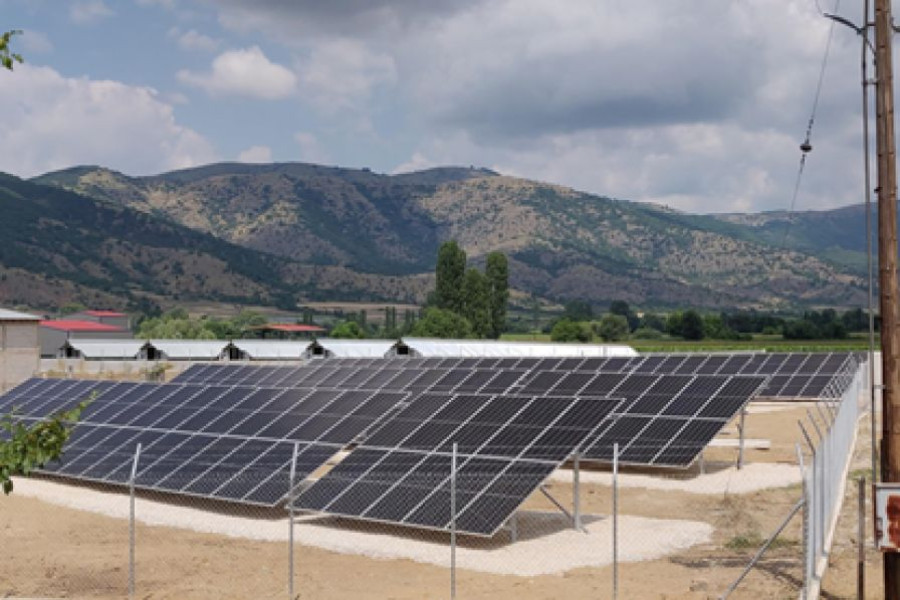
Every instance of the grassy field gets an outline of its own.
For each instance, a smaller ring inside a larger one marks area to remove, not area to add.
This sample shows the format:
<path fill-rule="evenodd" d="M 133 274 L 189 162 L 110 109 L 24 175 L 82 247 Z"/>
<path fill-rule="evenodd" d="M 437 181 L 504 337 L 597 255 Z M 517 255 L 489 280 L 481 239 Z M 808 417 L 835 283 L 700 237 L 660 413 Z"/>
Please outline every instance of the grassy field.
<path fill-rule="evenodd" d="M 841 340 L 786 340 L 779 336 L 769 336 L 759 335 L 748 341 L 714 340 L 687 341 L 682 339 L 626 340 L 620 343 L 632 346 L 640 352 L 692 352 L 764 350 L 769 351 L 791 351 L 802 352 L 868 350 L 868 341 L 865 335 L 854 336 Z M 551 341 L 549 334 L 504 334 L 501 339 L 512 341 Z M 602 343 L 599 339 L 594 343 Z M 876 347 L 879 342 L 876 338 Z"/>

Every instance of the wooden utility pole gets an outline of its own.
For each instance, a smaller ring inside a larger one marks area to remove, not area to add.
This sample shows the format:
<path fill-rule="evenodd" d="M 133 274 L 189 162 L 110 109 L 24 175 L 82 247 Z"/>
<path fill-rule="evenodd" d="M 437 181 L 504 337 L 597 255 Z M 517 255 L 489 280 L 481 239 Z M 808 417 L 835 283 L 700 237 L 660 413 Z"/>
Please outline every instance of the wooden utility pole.
<path fill-rule="evenodd" d="M 876 100 L 876 142 L 878 158 L 878 221 L 882 367 L 883 371 L 882 434 L 882 480 L 886 482 L 900 482 L 900 421 L 900 373 L 898 369 L 897 353 L 900 348 L 898 341 L 897 218 L 897 192 L 892 63 L 892 29 L 891 0 L 875 0 Z M 900 554 L 887 552 L 884 556 L 885 599 L 900 600 Z"/>

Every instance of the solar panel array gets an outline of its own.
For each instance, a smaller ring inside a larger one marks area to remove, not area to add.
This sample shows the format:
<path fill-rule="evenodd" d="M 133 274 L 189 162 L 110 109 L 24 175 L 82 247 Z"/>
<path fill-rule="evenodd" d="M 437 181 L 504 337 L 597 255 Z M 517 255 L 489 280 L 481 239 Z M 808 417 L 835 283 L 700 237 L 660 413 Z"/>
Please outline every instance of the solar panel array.
<path fill-rule="evenodd" d="M 236 385 L 256 385 L 261 381 L 273 386 L 325 386 L 337 388 L 378 389 L 409 392 L 413 397 L 426 392 L 461 394 L 504 394 L 532 396 L 578 396 L 623 398 L 627 401 L 615 412 L 621 422 L 588 445 L 583 451 L 585 459 L 610 461 L 614 442 L 619 444 L 622 464 L 686 467 L 749 399 L 757 395 L 766 380 L 766 376 L 707 374 L 678 375 L 621 371 L 613 373 L 589 370 L 598 365 L 618 364 L 629 359 L 517 359 L 440 358 L 436 359 L 365 359 L 317 362 L 303 367 L 277 367 L 206 365 L 192 367 L 179 379 L 196 382 L 225 380 Z"/>
<path fill-rule="evenodd" d="M 21 419 L 33 421 L 69 407 L 93 393 L 98 394 L 74 432 L 63 463 L 46 469 L 70 477 L 120 484 L 127 482 L 135 444 L 144 446 L 136 481 L 137 487 L 271 506 L 285 500 L 293 448 L 298 447 L 297 480 L 310 476 L 342 448 L 351 447 L 349 455 L 297 499 L 298 508 L 364 519 L 443 529 L 449 521 L 450 444 L 459 443 L 459 528 L 470 533 L 490 536 L 554 469 L 576 451 L 586 459 L 610 461 L 614 444 L 619 444 L 621 463 L 686 467 L 750 399 L 760 394 L 799 396 L 833 393 L 853 377 L 857 358 L 847 354 L 745 354 L 737 355 L 676 355 L 623 358 L 485 358 L 361 359 L 318 361 L 302 366 L 194 365 L 170 384 L 94 382 L 71 380 L 30 380 L 0 399 L 0 414 L 16 406 Z"/>
<path fill-rule="evenodd" d="M 761 375 L 770 377 L 767 386 L 759 392 L 760 397 L 784 399 L 809 399 L 840 396 L 850 383 L 861 359 L 857 353 L 800 353 L 676 354 L 599 358 L 445 358 L 344 359 L 316 362 L 307 365 L 284 367 L 238 366 L 217 364 L 195 365 L 177 377 L 177 381 L 214 382 L 224 376 L 234 385 L 308 386 L 319 385 L 365 389 L 417 389 L 421 390 L 499 393 L 505 390 L 514 390 L 521 374 L 534 370 L 595 374 L 599 372 L 693 375 Z M 485 389 L 478 388 L 491 382 L 492 376 L 496 379 Z M 405 371 L 399 377 L 395 371 Z"/>
<path fill-rule="evenodd" d="M 564 397 L 454 395 L 428 392 L 397 414 L 339 464 L 296 499 L 297 508 L 356 518 L 434 529 L 448 529 L 451 518 L 450 507 L 451 450 L 455 442 L 460 453 L 456 481 L 457 529 L 475 535 L 493 535 L 530 494 L 603 424 L 609 425 L 608 418 L 619 404 L 620 400 Z"/>
<path fill-rule="evenodd" d="M 298 443 L 297 474 L 300 480 L 319 468 L 332 456 L 395 408 L 408 395 L 399 393 L 201 385 L 96 382 L 80 380 L 31 379 L 0 399 L 0 414 L 15 409 L 18 417 L 32 421 L 65 409 L 96 393 L 70 438 L 63 462 L 50 464 L 45 470 L 76 478 L 115 484 L 127 483 L 137 442 L 143 445 L 135 483 L 137 487 L 270 506 L 280 503 L 287 496 L 289 472 L 295 443 Z"/>

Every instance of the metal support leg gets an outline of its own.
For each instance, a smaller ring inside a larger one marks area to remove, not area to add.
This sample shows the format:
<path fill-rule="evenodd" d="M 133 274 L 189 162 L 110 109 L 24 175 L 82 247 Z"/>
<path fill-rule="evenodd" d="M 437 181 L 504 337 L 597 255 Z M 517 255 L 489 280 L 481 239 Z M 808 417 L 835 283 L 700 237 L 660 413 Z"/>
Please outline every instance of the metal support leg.
<path fill-rule="evenodd" d="M 579 464 L 580 454 L 576 452 L 574 456 L 573 465 L 573 526 L 577 531 L 582 529 L 581 511 L 580 508 L 580 466 Z"/>
<path fill-rule="evenodd" d="M 456 488 L 457 466 L 457 443 L 454 442 L 452 448 L 451 476 L 450 481 L 450 497 L 451 519 L 450 525 L 451 541 L 451 599 L 456 599 Z"/>
<path fill-rule="evenodd" d="M 613 464 L 612 517 L 613 521 L 612 526 L 613 583 L 613 600 L 617 600 L 618 596 L 618 470 L 619 444 L 615 442 L 613 450 Z"/>
<path fill-rule="evenodd" d="M 137 443 L 129 481 L 130 504 L 129 527 L 129 599 L 135 598 L 135 494 L 135 483 L 137 471 L 141 450 L 141 443 Z"/>
<path fill-rule="evenodd" d="M 294 496 L 297 459 L 299 451 L 299 444 L 295 442 L 294 446 L 289 478 L 289 487 L 287 499 L 289 514 L 289 600 L 294 600 L 295 596 L 294 591 L 294 581 L 295 577 L 294 570 L 294 531 L 295 521 Z"/>
<path fill-rule="evenodd" d="M 739 422 L 739 450 L 737 467 L 739 471 L 744 465 L 745 437 L 745 428 L 746 406 L 741 410 Z"/>
<path fill-rule="evenodd" d="M 517 513 L 513 513 L 508 522 L 511 543 L 516 543 L 518 540 L 518 524 Z"/>

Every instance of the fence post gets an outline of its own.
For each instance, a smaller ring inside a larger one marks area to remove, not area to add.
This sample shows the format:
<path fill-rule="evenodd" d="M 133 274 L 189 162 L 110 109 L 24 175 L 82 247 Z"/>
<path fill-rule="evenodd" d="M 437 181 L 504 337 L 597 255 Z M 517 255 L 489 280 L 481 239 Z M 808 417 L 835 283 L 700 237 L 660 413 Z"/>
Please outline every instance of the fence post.
<path fill-rule="evenodd" d="M 613 600 L 617 600 L 618 596 L 618 470 L 619 448 L 618 443 L 614 443 L 613 450 L 613 488 L 612 492 L 613 496 L 612 509 L 612 544 L 613 566 Z"/>
<path fill-rule="evenodd" d="M 130 508 L 129 521 L 129 579 L 128 590 L 129 598 L 133 600 L 135 596 L 135 483 L 137 471 L 141 450 L 141 443 L 137 443 L 136 447 L 129 481 Z"/>
<path fill-rule="evenodd" d="M 455 441 L 452 446 L 450 487 L 450 505 L 451 519 L 450 523 L 451 529 L 450 533 L 451 545 L 451 599 L 456 599 L 456 489 L 457 467 L 457 444 Z"/>
<path fill-rule="evenodd" d="M 294 600 L 294 578 L 294 519 L 295 515 L 294 508 L 294 496 L 296 469 L 297 460 L 299 448 L 299 444 L 295 442 L 293 450 L 292 458 L 289 477 L 289 488 L 287 498 L 289 514 L 289 534 L 288 538 L 289 542 L 289 600 Z"/>
<path fill-rule="evenodd" d="M 575 529 L 580 531 L 582 527 L 580 500 L 580 452 L 575 452 L 573 460 L 573 525 Z"/>
<path fill-rule="evenodd" d="M 864 600 L 865 592 L 865 493 L 865 487 L 866 477 L 860 477 L 858 481 L 858 531 L 857 535 L 858 555 L 857 600 Z"/>
<path fill-rule="evenodd" d="M 798 463 L 801 473 L 801 492 L 804 503 L 801 526 L 803 578 L 801 598 L 806 599 L 806 593 L 809 589 L 810 577 L 810 572 L 809 529 L 810 503 L 806 472 L 802 451 L 799 443 L 797 443 L 796 448 Z"/>

